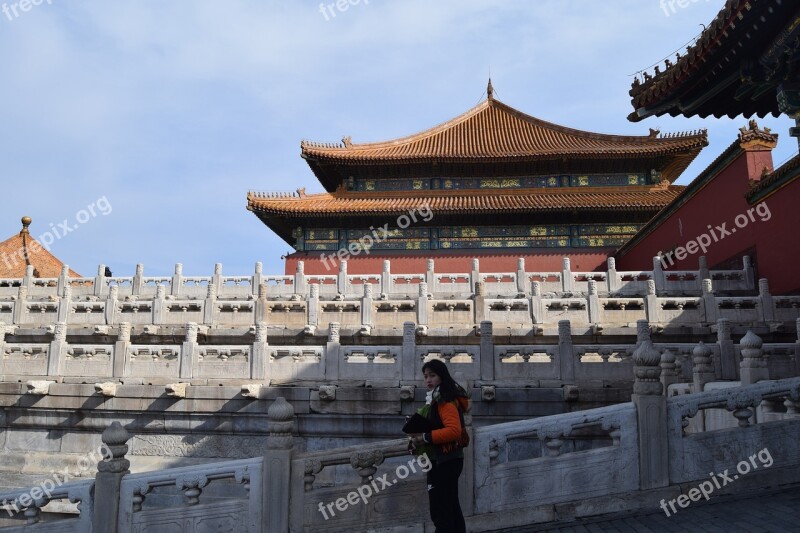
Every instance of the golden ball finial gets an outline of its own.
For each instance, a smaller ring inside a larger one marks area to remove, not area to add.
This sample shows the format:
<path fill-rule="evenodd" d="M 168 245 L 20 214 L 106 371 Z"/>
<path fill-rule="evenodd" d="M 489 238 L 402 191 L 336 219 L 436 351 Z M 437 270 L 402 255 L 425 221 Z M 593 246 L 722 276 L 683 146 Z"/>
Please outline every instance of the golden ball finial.
<path fill-rule="evenodd" d="M 23 226 L 22 231 L 23 232 L 27 233 L 28 232 L 28 228 L 32 222 L 32 218 L 28 216 L 22 216 L 21 221 Z"/>

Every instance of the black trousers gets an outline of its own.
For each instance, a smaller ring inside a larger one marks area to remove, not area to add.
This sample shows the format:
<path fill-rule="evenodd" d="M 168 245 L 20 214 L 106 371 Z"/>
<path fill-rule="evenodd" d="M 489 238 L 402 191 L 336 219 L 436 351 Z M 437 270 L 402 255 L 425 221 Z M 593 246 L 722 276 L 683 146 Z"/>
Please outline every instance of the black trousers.
<path fill-rule="evenodd" d="M 458 480 L 463 468 L 463 458 L 449 459 L 441 463 L 433 462 L 433 466 L 427 474 L 428 493 L 431 518 L 436 528 L 436 533 L 466 533 L 466 528 L 458 497 Z"/>

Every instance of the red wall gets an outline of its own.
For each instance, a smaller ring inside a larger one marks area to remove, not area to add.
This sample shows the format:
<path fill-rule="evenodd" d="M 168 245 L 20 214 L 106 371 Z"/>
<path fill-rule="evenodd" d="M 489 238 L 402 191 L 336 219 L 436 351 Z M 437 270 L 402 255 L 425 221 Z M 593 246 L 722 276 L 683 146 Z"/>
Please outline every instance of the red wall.
<path fill-rule="evenodd" d="M 435 260 L 435 271 L 439 273 L 469 273 L 472 269 L 472 258 L 480 259 L 480 272 L 516 272 L 518 258 L 524 258 L 527 271 L 537 271 L 560 272 L 562 268 L 562 257 L 570 257 L 572 271 L 588 271 L 605 270 L 607 258 L 615 250 L 607 247 L 598 249 L 578 249 L 568 252 L 530 252 L 506 253 L 466 251 L 459 253 L 436 251 L 421 253 L 417 252 L 401 254 L 373 253 L 369 255 L 352 256 L 348 260 L 348 274 L 380 274 L 383 270 L 383 259 L 391 259 L 391 273 L 398 274 L 423 273 L 427 270 L 427 261 L 429 257 Z M 305 273 L 318 275 L 336 274 L 339 268 L 338 261 L 328 261 L 329 269 L 320 259 L 319 253 L 300 253 L 288 255 L 285 265 L 285 274 L 290 275 L 295 273 L 297 261 L 304 261 Z"/>
<path fill-rule="evenodd" d="M 759 277 L 768 277 L 772 294 L 786 294 L 800 289 L 800 277 L 790 271 L 800 258 L 800 207 L 796 204 L 800 195 L 800 181 L 796 181 L 764 200 L 765 206 L 750 205 L 744 197 L 750 188 L 749 179 L 760 180 L 764 166 L 772 170 L 771 151 L 762 149 L 743 152 L 708 183 L 645 237 L 617 259 L 617 270 L 640 270 L 652 268 L 652 258 L 660 252 L 667 252 L 699 238 L 711 241 L 704 252 L 699 249 L 680 260 L 672 256 L 673 263 L 665 262 L 666 270 L 697 270 L 700 255 L 705 255 L 710 268 L 743 255 L 749 250 L 755 249 L 754 263 Z M 725 236 L 716 228 L 724 223 L 730 234 Z M 742 227 L 738 227 L 735 222 L 738 215 L 744 215 L 739 220 Z"/>

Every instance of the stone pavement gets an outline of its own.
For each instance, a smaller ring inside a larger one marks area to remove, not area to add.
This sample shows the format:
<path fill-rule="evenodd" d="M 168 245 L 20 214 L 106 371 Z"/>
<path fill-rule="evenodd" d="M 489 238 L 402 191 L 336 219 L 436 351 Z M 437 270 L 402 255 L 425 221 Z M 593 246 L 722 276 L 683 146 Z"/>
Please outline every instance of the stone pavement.
<path fill-rule="evenodd" d="M 590 532 L 707 532 L 711 533 L 764 532 L 779 532 L 800 531 L 800 485 L 794 485 L 777 491 L 764 491 L 726 496 L 713 497 L 709 502 L 693 503 L 688 507 L 669 517 L 659 508 L 651 511 L 624 515 L 614 515 L 570 522 L 557 526 L 551 523 L 528 528 L 514 530 L 521 532 L 548 531 L 565 533 Z"/>

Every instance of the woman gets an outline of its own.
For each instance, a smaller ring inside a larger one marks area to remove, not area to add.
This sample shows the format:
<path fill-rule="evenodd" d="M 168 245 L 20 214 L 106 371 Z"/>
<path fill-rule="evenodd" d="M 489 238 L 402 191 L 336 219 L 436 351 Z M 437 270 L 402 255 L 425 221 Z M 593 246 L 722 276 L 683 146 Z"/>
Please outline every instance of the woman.
<path fill-rule="evenodd" d="M 411 435 L 411 443 L 418 453 L 423 450 L 428 453 L 432 466 L 427 475 L 430 515 L 438 533 L 462 533 L 466 531 L 465 524 L 458 497 L 458 480 L 463 468 L 463 447 L 466 443 L 462 435 L 463 423 L 463 413 L 469 410 L 469 400 L 466 391 L 453 380 L 446 365 L 441 360 L 433 359 L 423 365 L 422 369 L 428 393 L 425 406 L 419 411 L 430 420 L 432 430 L 428 433 Z"/>

